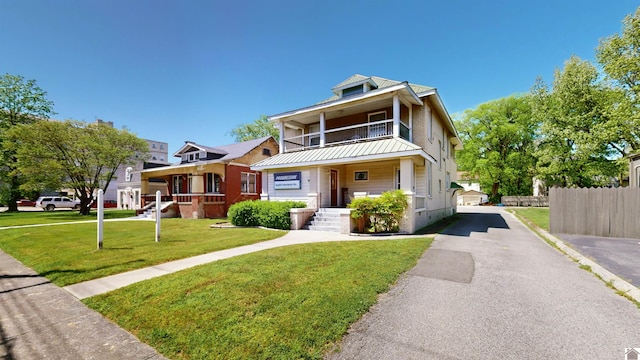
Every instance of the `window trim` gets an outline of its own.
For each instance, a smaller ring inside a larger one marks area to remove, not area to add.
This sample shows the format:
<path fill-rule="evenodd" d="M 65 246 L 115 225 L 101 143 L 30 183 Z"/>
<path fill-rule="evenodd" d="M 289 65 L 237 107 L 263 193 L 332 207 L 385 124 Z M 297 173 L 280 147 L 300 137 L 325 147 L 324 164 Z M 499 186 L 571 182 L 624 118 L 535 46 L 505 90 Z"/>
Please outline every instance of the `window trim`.
<path fill-rule="evenodd" d="M 369 170 L 355 170 L 354 173 L 353 181 L 356 182 L 368 182 L 369 180 Z M 360 174 L 360 176 L 357 175 Z"/>
<path fill-rule="evenodd" d="M 241 177 L 240 181 L 241 189 L 240 187 L 241 194 L 250 194 L 254 195 L 257 194 L 257 173 L 241 172 Z M 250 179 L 252 176 L 254 180 L 253 182 L 254 192 L 251 192 L 250 189 L 251 182 Z"/>

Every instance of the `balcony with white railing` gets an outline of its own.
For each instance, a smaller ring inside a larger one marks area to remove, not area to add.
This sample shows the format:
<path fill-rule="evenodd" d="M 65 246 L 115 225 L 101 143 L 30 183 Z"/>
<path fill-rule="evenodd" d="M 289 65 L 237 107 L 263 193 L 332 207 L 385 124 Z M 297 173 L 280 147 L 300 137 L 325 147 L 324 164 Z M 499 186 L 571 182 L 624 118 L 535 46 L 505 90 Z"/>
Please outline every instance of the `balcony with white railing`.
<path fill-rule="evenodd" d="M 385 139 L 390 138 L 394 136 L 393 126 L 394 119 L 385 120 L 365 123 L 330 129 L 324 131 L 324 146 L 331 146 L 366 141 Z M 287 137 L 284 138 L 284 152 L 314 149 L 321 147 L 321 131 L 311 133 Z M 409 127 L 402 122 L 399 122 L 400 127 L 399 132 L 399 137 L 411 142 Z"/>

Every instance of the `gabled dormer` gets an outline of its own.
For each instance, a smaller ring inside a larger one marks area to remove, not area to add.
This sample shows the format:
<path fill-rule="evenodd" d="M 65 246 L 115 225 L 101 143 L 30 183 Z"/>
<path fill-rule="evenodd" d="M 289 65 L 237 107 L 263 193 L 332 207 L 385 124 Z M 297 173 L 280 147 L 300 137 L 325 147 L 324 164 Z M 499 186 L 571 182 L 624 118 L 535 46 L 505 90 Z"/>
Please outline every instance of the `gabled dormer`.
<path fill-rule="evenodd" d="M 332 92 L 339 98 L 344 98 L 350 96 L 364 93 L 378 88 L 378 86 L 374 80 L 370 77 L 366 77 L 358 74 L 356 74 L 332 88 Z"/>
<path fill-rule="evenodd" d="M 209 147 L 203 146 L 190 141 L 185 141 L 185 145 L 182 146 L 173 156 L 181 158 L 181 164 L 190 163 L 208 160 L 212 160 L 219 159 L 223 157 L 229 153 L 220 149 Z"/>

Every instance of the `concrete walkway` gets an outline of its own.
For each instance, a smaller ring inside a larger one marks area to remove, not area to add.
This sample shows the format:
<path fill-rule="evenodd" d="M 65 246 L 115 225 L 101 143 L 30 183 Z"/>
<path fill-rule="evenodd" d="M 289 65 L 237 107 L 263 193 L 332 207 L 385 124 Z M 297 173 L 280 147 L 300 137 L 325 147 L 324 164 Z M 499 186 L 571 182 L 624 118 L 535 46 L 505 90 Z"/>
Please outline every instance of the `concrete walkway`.
<path fill-rule="evenodd" d="M 388 240 L 412 237 L 406 235 L 384 236 L 352 236 L 333 232 L 298 230 L 294 230 L 279 238 L 254 244 L 228 249 L 183 259 L 131 271 L 67 286 L 63 288 L 79 299 L 83 299 L 107 292 L 141 281 L 175 272 L 196 266 L 255 252 L 285 246 L 320 242 L 343 241 L 376 240 Z"/>
<path fill-rule="evenodd" d="M 340 352 L 330 354 L 329 359 L 612 359 L 625 359 L 625 348 L 640 348 L 640 311 L 632 302 L 620 296 L 589 272 L 581 269 L 577 263 L 543 241 L 509 213 L 497 207 L 462 207 L 458 222 L 438 235 L 414 268 L 356 323 L 351 328 L 343 340 Z"/>
<path fill-rule="evenodd" d="M 141 342 L 134 336 L 87 307 L 70 294 L 47 280 L 0 250 L 0 359 L 13 360 L 52 359 L 85 359 L 108 360 L 137 359 L 165 359 L 156 350 Z"/>

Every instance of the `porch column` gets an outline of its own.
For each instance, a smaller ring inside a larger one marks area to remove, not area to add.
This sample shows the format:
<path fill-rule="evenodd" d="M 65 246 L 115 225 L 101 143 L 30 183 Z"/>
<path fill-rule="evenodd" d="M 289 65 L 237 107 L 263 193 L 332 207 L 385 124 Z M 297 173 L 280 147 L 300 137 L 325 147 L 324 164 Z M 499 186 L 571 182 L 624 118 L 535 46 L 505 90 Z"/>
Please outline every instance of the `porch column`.
<path fill-rule="evenodd" d="M 285 148 L 284 143 L 284 133 L 285 135 L 284 128 L 284 123 L 285 122 L 281 121 L 279 123 L 279 153 L 284 153 Z"/>
<path fill-rule="evenodd" d="M 413 160 L 409 158 L 404 158 L 400 160 L 400 189 L 406 192 L 414 192 L 413 185 L 414 171 L 414 167 Z"/>
<path fill-rule="evenodd" d="M 408 158 L 404 158 L 400 160 L 400 188 L 404 193 L 407 200 L 408 204 L 405 214 L 400 224 L 400 228 L 401 232 L 412 233 L 416 232 L 415 219 L 415 209 L 416 205 L 415 198 L 415 193 L 413 188 L 414 176 L 414 164 L 412 159 Z"/>
<path fill-rule="evenodd" d="M 321 113 L 320 114 L 320 141 L 319 145 L 320 147 L 324 147 L 325 145 L 325 127 L 326 129 L 325 122 L 325 113 L 323 112 Z"/>
<path fill-rule="evenodd" d="M 399 96 L 394 94 L 393 99 L 393 137 L 395 138 L 399 137 L 400 133 L 400 105 Z"/>

